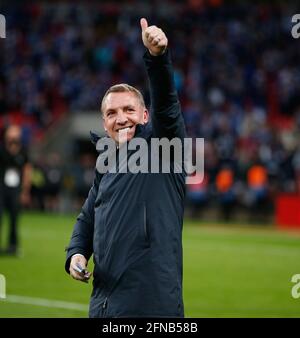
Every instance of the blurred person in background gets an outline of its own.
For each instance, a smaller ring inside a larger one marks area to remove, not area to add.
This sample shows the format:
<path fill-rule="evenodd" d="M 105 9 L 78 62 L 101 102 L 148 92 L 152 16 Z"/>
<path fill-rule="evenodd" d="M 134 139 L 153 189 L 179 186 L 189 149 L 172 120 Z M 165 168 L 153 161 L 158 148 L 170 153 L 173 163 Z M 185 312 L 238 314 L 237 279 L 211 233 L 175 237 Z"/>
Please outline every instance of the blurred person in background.
<path fill-rule="evenodd" d="M 58 212 L 59 208 L 60 196 L 62 187 L 63 179 L 63 172 L 61 162 L 61 158 L 59 154 L 54 152 L 49 154 L 48 153 L 46 166 L 44 167 L 45 177 L 45 185 L 44 189 L 45 197 L 45 210 L 52 212 Z"/>
<path fill-rule="evenodd" d="M 16 125 L 11 125 L 5 130 L 3 146 L 0 146 L 0 232 L 1 230 L 1 221 L 4 210 L 7 210 L 9 217 L 10 225 L 8 243 L 8 247 L 1 253 L 11 254 L 13 255 L 18 254 L 19 245 L 18 228 L 18 218 L 20 210 L 20 203 L 25 206 L 30 205 L 31 173 L 31 165 L 29 162 L 27 152 L 23 146 L 21 137 L 22 135 L 21 128 Z"/>
<path fill-rule="evenodd" d="M 236 198 L 234 188 L 235 179 L 233 169 L 227 165 L 223 165 L 218 173 L 216 177 L 216 189 L 220 207 L 220 211 L 221 219 L 227 222 L 231 220 L 234 210 L 236 203 Z"/>
<path fill-rule="evenodd" d="M 185 172 L 175 174 L 173 169 L 170 173 L 107 173 L 96 172 L 94 183 L 75 225 L 67 253 L 65 269 L 76 280 L 87 281 L 92 275 L 85 270 L 88 261 L 92 254 L 94 259 L 93 284 L 93 291 L 91 295 L 89 317 L 184 317 L 182 293 L 182 231 L 185 189 Z M 105 129 L 109 137 L 115 141 L 116 153 L 120 143 L 129 141 L 135 138 L 143 138 L 148 144 L 148 157 L 151 150 L 151 139 L 166 137 L 170 139 L 177 137 L 182 140 L 185 136 L 185 127 L 173 78 L 173 72 L 167 38 L 162 30 L 155 26 L 148 26 L 146 19 L 141 19 L 142 40 L 146 49 L 144 59 L 150 83 L 151 107 L 151 123 L 141 93 L 133 87 L 123 84 L 111 87 L 104 96 L 101 107 Z"/>
<path fill-rule="evenodd" d="M 186 195 L 187 199 L 187 205 L 190 209 L 191 217 L 201 217 L 201 213 L 207 206 L 209 202 L 209 178 L 207 173 L 204 174 L 204 178 L 202 180 L 200 174 L 196 173 L 190 177 L 190 183 L 187 187 Z"/>
<path fill-rule="evenodd" d="M 93 154 L 86 152 L 79 155 L 79 159 L 78 163 L 76 163 L 72 169 L 72 176 L 74 181 L 75 189 L 74 193 L 72 193 L 76 196 L 75 205 L 75 209 L 79 211 L 83 204 L 89 191 L 94 179 L 94 167 L 96 158 Z"/>
<path fill-rule="evenodd" d="M 248 191 L 246 197 L 246 201 L 247 201 L 250 213 L 250 220 L 264 221 L 264 215 L 268 207 L 269 198 L 268 193 L 268 173 L 265 165 L 261 161 L 257 160 L 251 163 L 247 172 L 247 177 Z"/>
<path fill-rule="evenodd" d="M 33 163 L 32 164 L 31 185 L 31 208 L 43 211 L 45 210 L 45 195 L 46 177 L 43 160 L 41 156 L 40 158 Z"/>

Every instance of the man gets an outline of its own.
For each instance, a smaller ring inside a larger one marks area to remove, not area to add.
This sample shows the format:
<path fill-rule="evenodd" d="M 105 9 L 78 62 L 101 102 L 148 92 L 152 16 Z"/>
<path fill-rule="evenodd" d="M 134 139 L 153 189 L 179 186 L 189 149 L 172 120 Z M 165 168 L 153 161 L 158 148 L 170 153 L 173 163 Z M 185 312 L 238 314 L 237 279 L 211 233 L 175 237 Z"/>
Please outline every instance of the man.
<path fill-rule="evenodd" d="M 4 145 L 0 147 L 0 228 L 1 226 L 1 218 L 4 209 L 7 209 L 10 220 L 10 225 L 8 246 L 2 253 L 10 254 L 14 255 L 18 253 L 19 240 L 18 237 L 18 218 L 20 207 L 20 203 L 27 206 L 30 200 L 31 178 L 31 164 L 29 163 L 27 154 L 21 142 L 21 130 L 19 126 L 15 125 L 11 125 L 6 130 L 4 134 Z"/>
<path fill-rule="evenodd" d="M 185 191 L 185 173 L 136 173 L 109 173 L 101 174 L 96 170 L 96 177 L 87 199 L 77 220 L 68 249 L 65 268 L 76 280 L 87 281 L 91 275 L 88 271 L 79 272 L 81 267 L 85 269 L 92 254 L 95 266 L 93 273 L 93 291 L 91 296 L 89 317 L 184 317 L 182 294 L 182 229 Z M 120 144 L 142 137 L 149 145 L 152 138 L 179 138 L 183 140 L 185 133 L 184 123 L 174 83 L 167 38 L 162 30 L 155 26 L 149 26 L 145 18 L 141 19 L 142 39 L 146 49 L 144 59 L 149 78 L 152 109 L 151 122 L 141 94 L 133 87 L 123 84 L 111 87 L 104 96 L 101 106 L 105 128 L 108 136 L 116 142 L 116 152 L 118 152 Z"/>

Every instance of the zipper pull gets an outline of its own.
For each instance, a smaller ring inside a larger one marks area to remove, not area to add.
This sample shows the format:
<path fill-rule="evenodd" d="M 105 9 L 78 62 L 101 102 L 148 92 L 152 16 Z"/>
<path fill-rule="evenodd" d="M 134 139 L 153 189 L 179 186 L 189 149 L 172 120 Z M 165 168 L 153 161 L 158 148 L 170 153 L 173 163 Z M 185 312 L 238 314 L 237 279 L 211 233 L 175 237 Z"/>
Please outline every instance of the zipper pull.
<path fill-rule="evenodd" d="M 105 298 L 105 300 L 102 307 L 103 307 L 104 310 L 107 306 L 107 298 Z"/>

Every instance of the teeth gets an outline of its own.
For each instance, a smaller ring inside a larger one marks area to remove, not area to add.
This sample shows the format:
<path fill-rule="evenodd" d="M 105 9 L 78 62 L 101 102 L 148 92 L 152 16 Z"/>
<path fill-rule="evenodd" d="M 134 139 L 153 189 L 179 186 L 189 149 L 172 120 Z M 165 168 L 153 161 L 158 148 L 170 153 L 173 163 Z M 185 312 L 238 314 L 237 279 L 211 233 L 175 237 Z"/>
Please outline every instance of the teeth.
<path fill-rule="evenodd" d="M 128 132 L 130 129 L 130 127 L 126 127 L 128 128 L 119 129 L 118 132 Z"/>

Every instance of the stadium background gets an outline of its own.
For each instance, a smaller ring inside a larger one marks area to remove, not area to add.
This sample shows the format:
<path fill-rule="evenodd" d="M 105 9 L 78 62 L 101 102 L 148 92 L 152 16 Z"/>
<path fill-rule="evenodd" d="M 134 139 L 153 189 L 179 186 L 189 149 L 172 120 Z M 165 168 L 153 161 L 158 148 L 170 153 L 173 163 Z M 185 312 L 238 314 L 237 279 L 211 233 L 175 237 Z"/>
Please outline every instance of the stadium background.
<path fill-rule="evenodd" d="M 126 82 L 141 89 L 149 105 L 146 77 L 142 62 L 143 47 L 140 36 L 139 18 L 143 16 L 166 31 L 172 52 L 176 83 L 189 136 L 205 138 L 205 179 L 201 184 L 188 186 L 186 219 L 184 229 L 184 292 L 186 315 L 194 317 L 251 317 L 259 316 L 300 317 L 300 299 L 291 298 L 292 276 L 300 273 L 300 229 L 297 225 L 300 185 L 300 95 L 299 41 L 291 36 L 292 16 L 300 11 L 294 2 L 261 2 L 209 0 L 171 1 L 127 1 L 95 1 L 91 2 L 51 1 L 1 2 L 0 11 L 6 18 L 6 39 L 0 39 L 0 132 L 7 124 L 16 123 L 22 127 L 24 144 L 28 147 L 34 168 L 32 184 L 32 202 L 21 218 L 20 229 L 22 252 L 20 257 L 0 257 L 0 273 L 6 277 L 7 298 L 0 301 L 0 317 L 62 317 L 85 316 L 91 286 L 73 282 L 64 272 L 64 248 L 68 242 L 76 215 L 89 189 L 93 176 L 96 153 L 89 139 L 89 130 L 103 133 L 99 111 L 101 97 L 109 86 L 115 83 Z M 294 231 L 287 229 L 285 219 L 293 214 L 287 221 Z M 3 246 L 6 239 L 5 232 L 1 238 Z"/>

